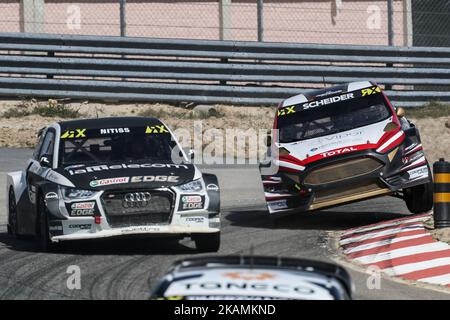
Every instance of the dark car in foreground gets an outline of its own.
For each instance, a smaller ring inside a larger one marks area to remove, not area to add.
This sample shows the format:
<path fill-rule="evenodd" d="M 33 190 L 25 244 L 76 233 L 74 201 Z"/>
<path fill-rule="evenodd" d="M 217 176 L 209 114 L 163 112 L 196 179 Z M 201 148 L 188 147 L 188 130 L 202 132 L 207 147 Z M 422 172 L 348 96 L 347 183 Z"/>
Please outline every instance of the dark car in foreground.
<path fill-rule="evenodd" d="M 218 251 L 220 243 L 220 202 L 218 181 L 215 175 L 201 173 L 197 167 L 191 163 L 168 127 L 158 119 L 143 117 L 117 117 L 66 121 L 52 124 L 40 131 L 39 142 L 24 171 L 11 172 L 7 176 L 8 233 L 15 235 L 33 235 L 37 237 L 44 250 L 53 249 L 59 242 L 89 239 L 136 236 L 165 236 L 190 237 L 195 241 L 197 248 L 203 251 Z"/>
<path fill-rule="evenodd" d="M 176 261 L 168 271 L 154 287 L 151 294 L 151 299 L 172 300 L 348 300 L 352 298 L 353 286 L 350 276 L 346 270 L 337 265 L 329 263 L 309 260 L 289 258 L 257 256 L 205 256 Z"/>

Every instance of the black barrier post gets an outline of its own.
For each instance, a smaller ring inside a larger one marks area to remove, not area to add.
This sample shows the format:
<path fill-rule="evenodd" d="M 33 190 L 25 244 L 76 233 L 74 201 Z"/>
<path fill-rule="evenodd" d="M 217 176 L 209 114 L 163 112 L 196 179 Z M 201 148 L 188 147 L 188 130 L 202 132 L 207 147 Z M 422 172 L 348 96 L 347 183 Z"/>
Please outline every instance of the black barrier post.
<path fill-rule="evenodd" d="M 439 161 L 435 162 L 433 166 L 434 182 L 434 224 L 435 228 L 441 228 L 450 227 L 450 163 L 441 158 Z"/>

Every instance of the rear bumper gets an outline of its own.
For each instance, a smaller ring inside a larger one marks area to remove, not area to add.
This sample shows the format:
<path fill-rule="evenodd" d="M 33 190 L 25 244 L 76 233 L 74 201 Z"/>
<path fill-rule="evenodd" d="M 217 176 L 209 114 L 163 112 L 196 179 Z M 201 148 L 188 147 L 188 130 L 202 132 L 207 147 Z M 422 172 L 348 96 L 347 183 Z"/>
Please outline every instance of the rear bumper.
<path fill-rule="evenodd" d="M 295 174 L 280 171 L 275 176 L 262 176 L 268 210 L 271 215 L 283 215 L 320 209 L 395 193 L 403 189 L 427 183 L 430 181 L 427 163 L 421 148 L 409 148 L 415 152 L 410 154 L 407 148 L 402 145 L 384 154 L 377 153 L 373 150 L 367 150 L 320 161 L 309 165 L 302 171 Z M 345 167 L 345 163 L 356 164 L 358 159 L 372 159 L 366 163 L 378 163 L 379 165 L 368 166 L 367 172 L 357 167 L 352 173 L 352 166 Z M 409 157 L 413 161 L 404 161 L 405 157 Z M 323 183 L 319 178 L 323 179 Z"/>

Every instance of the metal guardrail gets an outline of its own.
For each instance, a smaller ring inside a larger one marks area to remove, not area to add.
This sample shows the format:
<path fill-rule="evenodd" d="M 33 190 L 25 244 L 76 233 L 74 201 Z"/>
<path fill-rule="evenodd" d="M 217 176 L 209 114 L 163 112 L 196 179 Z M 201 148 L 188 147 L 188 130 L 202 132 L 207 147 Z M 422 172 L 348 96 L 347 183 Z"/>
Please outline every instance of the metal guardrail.
<path fill-rule="evenodd" d="M 303 87 L 328 85 L 363 80 L 372 80 L 388 86 L 387 95 L 399 106 L 420 106 L 431 100 L 450 102 L 450 48 L 327 45 L 167 39 L 129 38 L 15 33 L 0 33 L 0 96 L 42 97 L 131 101 L 152 101 L 247 104 L 256 105 L 276 104 L 281 100 L 301 92 Z M 442 90 L 436 91 L 436 86 L 441 86 Z"/>

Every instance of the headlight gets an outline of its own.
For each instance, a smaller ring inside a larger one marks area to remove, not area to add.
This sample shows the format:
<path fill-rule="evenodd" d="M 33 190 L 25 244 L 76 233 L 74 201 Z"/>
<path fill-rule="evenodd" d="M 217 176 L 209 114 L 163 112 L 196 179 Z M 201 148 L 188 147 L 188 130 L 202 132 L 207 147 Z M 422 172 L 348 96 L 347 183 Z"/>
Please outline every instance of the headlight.
<path fill-rule="evenodd" d="M 63 199 L 67 200 L 80 199 L 84 199 L 93 197 L 98 192 L 96 191 L 77 189 L 73 188 L 61 187 L 62 195 L 63 195 Z"/>
<path fill-rule="evenodd" d="M 200 178 L 199 180 L 192 181 L 182 185 L 176 187 L 179 189 L 184 192 L 199 192 L 203 190 L 203 185 Z"/>

